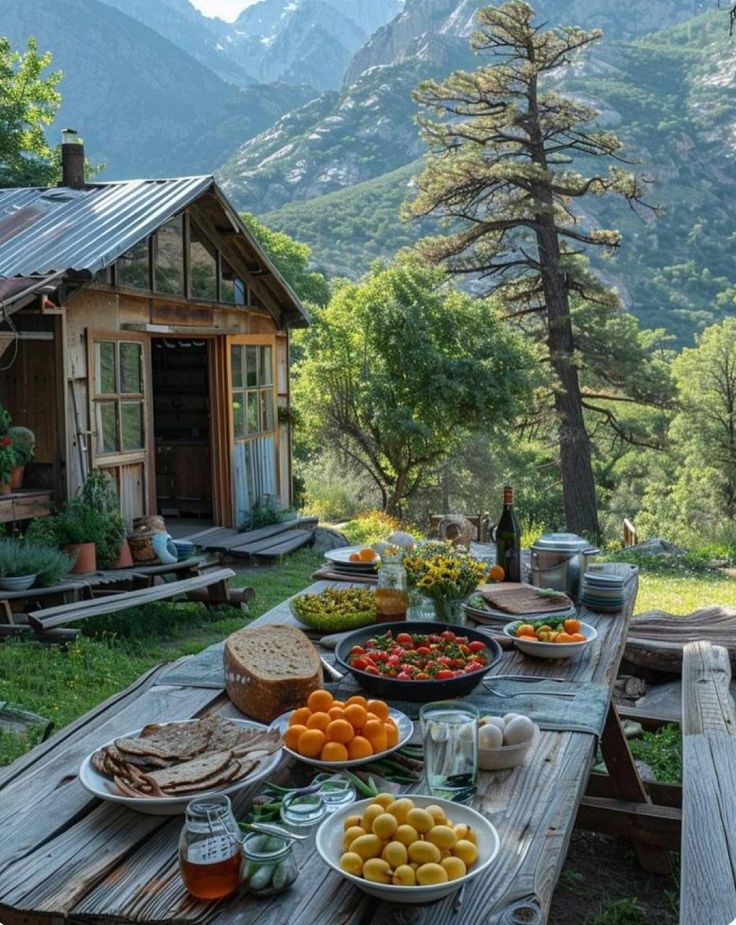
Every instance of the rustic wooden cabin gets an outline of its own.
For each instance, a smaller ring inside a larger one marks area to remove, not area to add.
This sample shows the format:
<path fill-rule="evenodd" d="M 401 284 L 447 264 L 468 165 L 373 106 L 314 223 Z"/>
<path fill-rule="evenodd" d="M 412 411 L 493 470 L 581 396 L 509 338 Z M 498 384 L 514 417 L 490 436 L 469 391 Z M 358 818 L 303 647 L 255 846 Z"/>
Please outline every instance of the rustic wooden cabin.
<path fill-rule="evenodd" d="M 30 487 L 50 489 L 57 502 L 76 493 L 89 469 L 104 468 L 116 480 L 126 521 L 143 514 L 204 517 L 222 526 L 241 526 L 253 505 L 269 497 L 284 507 L 291 505 L 291 454 L 289 425 L 289 330 L 308 324 L 304 309 L 211 176 L 86 183 L 82 143 L 69 141 L 62 145 L 63 181 L 59 188 L 0 189 L 0 397 L 17 423 L 33 429 L 37 442 Z"/>

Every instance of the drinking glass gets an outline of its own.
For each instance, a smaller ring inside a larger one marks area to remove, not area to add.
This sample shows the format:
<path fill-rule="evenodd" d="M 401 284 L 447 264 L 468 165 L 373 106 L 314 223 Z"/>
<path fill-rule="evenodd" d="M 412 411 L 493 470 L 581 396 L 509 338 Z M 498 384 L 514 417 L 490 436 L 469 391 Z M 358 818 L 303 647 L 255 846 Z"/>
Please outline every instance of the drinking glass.
<path fill-rule="evenodd" d="M 323 800 L 328 814 L 355 801 L 356 795 L 355 787 L 348 779 L 339 774 L 331 775 L 323 773 L 315 777 L 313 783 L 320 785 L 319 793 Z"/>
<path fill-rule="evenodd" d="M 283 796 L 280 814 L 281 818 L 287 829 L 296 834 L 311 834 L 327 814 L 327 808 L 320 792 L 307 792 L 293 791 Z"/>
<path fill-rule="evenodd" d="M 420 724 L 423 736 L 425 773 L 428 789 L 433 796 L 446 798 L 458 802 L 468 802 L 474 795 L 477 788 L 478 766 L 478 710 L 472 705 L 455 701 L 445 701 L 425 704 L 420 710 Z"/>

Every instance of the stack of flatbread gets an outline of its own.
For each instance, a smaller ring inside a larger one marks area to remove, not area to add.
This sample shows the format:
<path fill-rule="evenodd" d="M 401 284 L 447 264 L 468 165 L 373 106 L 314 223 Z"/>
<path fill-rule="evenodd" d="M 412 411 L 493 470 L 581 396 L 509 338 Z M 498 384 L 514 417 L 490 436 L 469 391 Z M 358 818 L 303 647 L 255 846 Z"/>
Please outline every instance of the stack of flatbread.
<path fill-rule="evenodd" d="M 199 720 L 162 725 L 152 724 L 145 727 L 137 738 L 121 738 L 99 750 L 92 756 L 91 763 L 99 773 L 111 779 L 119 792 L 129 797 L 179 797 L 220 788 L 248 778 L 262 761 L 282 745 L 278 731 L 244 727 L 214 715 Z"/>

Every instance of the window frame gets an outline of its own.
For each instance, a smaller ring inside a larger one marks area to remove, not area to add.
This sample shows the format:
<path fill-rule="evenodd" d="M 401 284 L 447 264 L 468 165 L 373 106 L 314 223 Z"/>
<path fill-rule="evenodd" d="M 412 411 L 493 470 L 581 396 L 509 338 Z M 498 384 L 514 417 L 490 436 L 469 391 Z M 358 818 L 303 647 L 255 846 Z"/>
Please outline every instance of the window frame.
<path fill-rule="evenodd" d="M 231 439 L 233 443 L 243 443 L 270 436 L 277 442 L 279 434 L 278 421 L 278 404 L 276 348 L 275 337 L 271 335 L 241 335 L 228 338 L 228 365 L 229 371 L 228 394 Z M 257 363 L 259 371 L 256 385 L 248 385 L 247 377 L 248 367 L 248 347 L 262 348 L 267 347 L 271 349 L 271 383 L 265 386 L 260 384 L 261 353 L 259 349 Z M 248 396 L 254 394 L 258 396 L 257 401 L 259 424 L 263 423 L 261 396 L 270 393 L 272 419 L 270 429 L 250 432 L 248 426 Z M 237 433 L 235 427 L 234 398 L 236 394 L 241 395 L 244 419 L 244 432 Z M 234 377 L 233 350 L 236 346 L 243 349 L 241 363 L 242 385 L 234 386 Z"/>

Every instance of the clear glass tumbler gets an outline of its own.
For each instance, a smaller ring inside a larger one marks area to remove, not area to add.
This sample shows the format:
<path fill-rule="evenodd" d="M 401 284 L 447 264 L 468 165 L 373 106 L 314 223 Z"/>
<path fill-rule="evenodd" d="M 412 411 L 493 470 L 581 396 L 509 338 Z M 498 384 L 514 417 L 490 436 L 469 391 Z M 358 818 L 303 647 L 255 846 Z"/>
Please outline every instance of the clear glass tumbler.
<path fill-rule="evenodd" d="M 329 774 L 321 773 L 314 778 L 313 783 L 319 785 L 319 792 L 324 802 L 328 814 L 354 802 L 356 798 L 356 790 L 352 783 L 346 778 L 339 774 Z"/>
<path fill-rule="evenodd" d="M 478 773 L 478 710 L 472 705 L 456 701 L 444 701 L 425 704 L 420 710 L 420 723 L 423 736 L 425 773 L 428 788 L 431 795 L 459 802 L 469 801 L 476 793 Z"/>
<path fill-rule="evenodd" d="M 281 818 L 287 829 L 295 834 L 312 834 L 327 814 L 327 808 L 320 792 L 306 792 L 294 791 L 283 796 L 280 814 Z M 303 845 L 308 843 L 302 842 Z"/>

